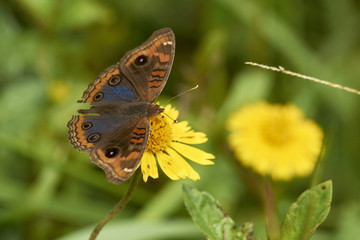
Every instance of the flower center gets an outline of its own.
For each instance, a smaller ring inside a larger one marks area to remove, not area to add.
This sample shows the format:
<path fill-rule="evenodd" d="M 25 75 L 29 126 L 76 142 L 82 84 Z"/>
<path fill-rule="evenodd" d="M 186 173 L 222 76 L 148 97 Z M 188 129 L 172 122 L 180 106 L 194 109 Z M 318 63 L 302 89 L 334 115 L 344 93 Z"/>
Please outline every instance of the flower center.
<path fill-rule="evenodd" d="M 287 119 L 279 118 L 278 119 L 274 119 L 269 121 L 265 124 L 264 125 L 262 130 L 264 138 L 267 142 L 268 144 L 273 146 L 276 147 L 281 147 L 286 144 L 291 140 L 292 136 L 291 127 L 290 129 L 289 123 Z"/>
<path fill-rule="evenodd" d="M 150 151 L 154 153 L 162 151 L 166 149 L 170 144 L 172 140 L 172 133 L 170 125 L 163 117 L 159 116 L 155 116 L 150 118 L 151 129 L 146 150 L 146 151 Z"/>

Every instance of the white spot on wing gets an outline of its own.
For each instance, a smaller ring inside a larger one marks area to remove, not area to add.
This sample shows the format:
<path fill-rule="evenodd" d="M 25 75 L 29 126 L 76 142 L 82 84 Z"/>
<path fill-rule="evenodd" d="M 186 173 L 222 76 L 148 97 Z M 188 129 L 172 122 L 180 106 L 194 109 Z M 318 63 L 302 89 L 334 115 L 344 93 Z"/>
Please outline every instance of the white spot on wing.
<path fill-rule="evenodd" d="M 165 42 L 163 44 L 164 46 L 168 45 L 172 45 L 173 43 L 170 41 Z"/>
<path fill-rule="evenodd" d="M 134 171 L 134 169 L 124 168 L 124 171 L 130 173 Z"/>

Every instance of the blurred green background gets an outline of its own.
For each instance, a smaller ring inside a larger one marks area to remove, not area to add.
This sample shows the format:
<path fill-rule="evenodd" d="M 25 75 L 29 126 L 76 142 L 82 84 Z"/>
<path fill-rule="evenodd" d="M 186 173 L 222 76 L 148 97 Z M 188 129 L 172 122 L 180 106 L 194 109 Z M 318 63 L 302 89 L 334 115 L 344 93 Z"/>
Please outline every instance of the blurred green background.
<path fill-rule="evenodd" d="M 331 213 L 312 239 L 357 239 L 360 234 L 360 119 L 359 96 L 311 82 L 245 65 L 246 60 L 276 66 L 280 65 L 290 70 L 355 88 L 360 90 L 360 2 L 353 0 L 331 1 L 293 0 L 263 1 L 229 0 L 176 1 L 154 0 L 123 1 L 77 0 L 1 0 L 0 5 L 0 234 L 0 239 L 87 239 L 93 226 L 104 216 L 123 195 L 127 188 L 128 182 L 118 186 L 107 182 L 105 174 L 91 162 L 88 154 L 78 152 L 69 144 L 66 124 L 82 105 L 76 103 L 90 82 L 107 67 L 117 62 L 126 52 L 142 43 L 157 29 L 171 26 L 176 36 L 176 51 L 174 64 L 168 81 L 160 98 L 162 102 L 198 84 L 200 88 L 170 102 L 180 110 L 180 120 L 188 120 L 193 128 L 208 135 L 209 141 L 199 147 L 216 155 L 215 166 L 191 165 L 201 174 L 201 180 L 194 182 L 186 180 L 171 181 L 162 172 L 159 179 L 138 185 L 132 200 L 121 214 L 106 227 L 99 239 L 205 239 L 192 222 L 184 207 L 181 186 L 185 183 L 210 193 L 221 202 L 227 212 L 239 224 L 244 221 L 253 221 L 255 225 L 255 236 L 265 236 L 265 221 L 259 189 L 254 186 L 234 158 L 226 142 L 227 133 L 224 124 L 229 114 L 246 102 L 265 100 L 275 103 L 294 103 L 305 111 L 307 117 L 316 120 L 324 130 L 326 138 L 326 153 L 318 171 L 319 181 L 332 179 L 334 184 L 334 196 Z M 276 184 L 276 196 L 281 218 L 299 194 L 310 187 L 311 177 Z"/>

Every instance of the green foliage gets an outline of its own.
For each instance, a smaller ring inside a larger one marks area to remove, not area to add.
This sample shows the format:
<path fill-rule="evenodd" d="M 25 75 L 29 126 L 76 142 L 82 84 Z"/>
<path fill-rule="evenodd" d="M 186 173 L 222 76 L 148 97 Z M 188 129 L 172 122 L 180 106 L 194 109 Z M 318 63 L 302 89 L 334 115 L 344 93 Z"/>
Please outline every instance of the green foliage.
<path fill-rule="evenodd" d="M 207 192 L 201 192 L 188 186 L 183 185 L 184 201 L 186 207 L 194 222 L 205 236 L 208 239 L 214 240 L 227 239 L 255 240 L 253 232 L 253 224 L 248 222 L 242 224 L 240 228 L 236 227 L 234 220 L 228 216 L 217 200 Z M 304 240 L 309 239 L 314 234 L 317 227 L 325 220 L 328 215 L 332 198 L 332 181 L 327 181 L 316 186 L 306 191 L 300 195 L 296 202 L 292 204 L 288 212 L 284 218 L 281 228 L 281 240 Z"/>
<path fill-rule="evenodd" d="M 331 1 L 291 1 L 201 0 L 197 1 L 129 0 L 88 1 L 72 0 L 55 1 L 45 0 L 2 0 L 0 6 L 0 239 L 54 239 L 62 237 L 70 239 L 73 234 L 83 231 L 82 239 L 87 238 L 93 225 L 99 221 L 123 195 L 129 183 L 117 186 L 107 182 L 105 174 L 91 163 L 88 154 L 77 151 L 69 144 L 66 124 L 81 106 L 76 103 L 90 82 L 103 70 L 120 59 L 124 53 L 140 44 L 154 31 L 163 27 L 172 27 L 176 36 L 176 51 L 173 69 L 161 97 L 164 101 L 198 84 L 198 89 L 171 101 L 180 111 L 179 119 L 188 121 L 195 131 L 204 131 L 210 140 L 199 147 L 216 155 L 215 166 L 201 166 L 191 163 L 202 178 L 196 182 L 182 180 L 172 183 L 162 172 L 159 179 L 140 184 L 136 190 L 132 200 L 110 227 L 114 235 L 131 234 L 120 227 L 131 221 L 132 231 L 140 234 L 142 228 L 166 233 L 153 239 L 203 239 L 191 221 L 183 205 L 181 191 L 183 183 L 211 193 L 228 211 L 236 223 L 252 221 L 255 235 L 265 238 L 264 216 L 261 199 L 260 179 L 236 162 L 226 143 L 227 134 L 224 125 L 229 114 L 244 103 L 262 100 L 273 102 L 292 102 L 304 110 L 307 116 L 321 124 L 326 136 L 326 153 L 318 168 L 318 179 L 332 179 L 334 186 L 334 199 L 329 217 L 317 230 L 312 239 L 354 239 L 359 235 L 360 143 L 359 139 L 360 125 L 359 96 L 296 78 L 244 65 L 248 61 L 283 67 L 290 70 L 351 87 L 360 89 L 359 4 L 353 0 Z M 280 206 L 280 216 L 284 216 L 289 203 L 310 185 L 311 177 L 276 184 L 275 194 Z"/>
<path fill-rule="evenodd" d="M 104 230 L 99 233 L 98 239 L 115 240 L 126 237 L 126 240 L 146 240 L 169 239 L 173 239 L 175 235 L 179 239 L 186 239 L 194 236 L 200 238 L 201 234 L 190 220 L 179 219 L 171 221 L 138 221 L 131 221 L 127 220 L 114 222 L 109 223 Z M 64 237 L 60 238 L 60 240 L 80 240 L 89 238 L 89 234 L 92 230 L 93 226 L 80 230 Z"/>
<path fill-rule="evenodd" d="M 314 233 L 316 229 L 326 218 L 330 210 L 330 206 L 332 199 L 332 181 L 328 181 L 314 187 L 300 195 L 296 202 L 292 204 L 288 212 L 285 217 L 281 227 L 281 240 L 304 240 L 309 239 Z"/>
<path fill-rule="evenodd" d="M 253 236 L 252 228 L 253 228 L 251 223 L 245 223 L 238 229 L 232 218 L 226 214 L 224 210 L 216 199 L 206 192 L 201 192 L 186 185 L 184 185 L 183 188 L 184 197 L 184 201 L 185 205 L 193 220 L 205 236 L 207 239 L 214 240 L 228 239 L 249 240 L 255 239 Z"/>

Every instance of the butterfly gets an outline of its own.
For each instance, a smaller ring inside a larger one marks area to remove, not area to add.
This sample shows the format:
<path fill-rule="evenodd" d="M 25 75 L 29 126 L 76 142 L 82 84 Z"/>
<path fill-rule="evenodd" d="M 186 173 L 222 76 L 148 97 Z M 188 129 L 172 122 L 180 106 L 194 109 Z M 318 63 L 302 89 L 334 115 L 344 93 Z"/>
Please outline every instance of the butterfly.
<path fill-rule="evenodd" d="M 90 109 L 81 109 L 77 111 L 83 115 L 74 115 L 67 125 L 69 129 L 69 139 L 74 148 L 82 152 L 90 152 L 91 160 L 106 172 L 108 181 L 116 184 L 120 184 L 127 180 L 134 172 L 139 164 L 147 145 L 150 129 L 149 117 L 156 116 L 165 110 L 158 105 L 153 104 L 165 85 L 172 67 L 175 51 L 175 37 L 173 31 L 169 27 L 154 32 L 147 41 L 136 48 L 126 53 L 120 61 L 104 70 L 88 87 L 79 103 L 90 103 Z"/>

